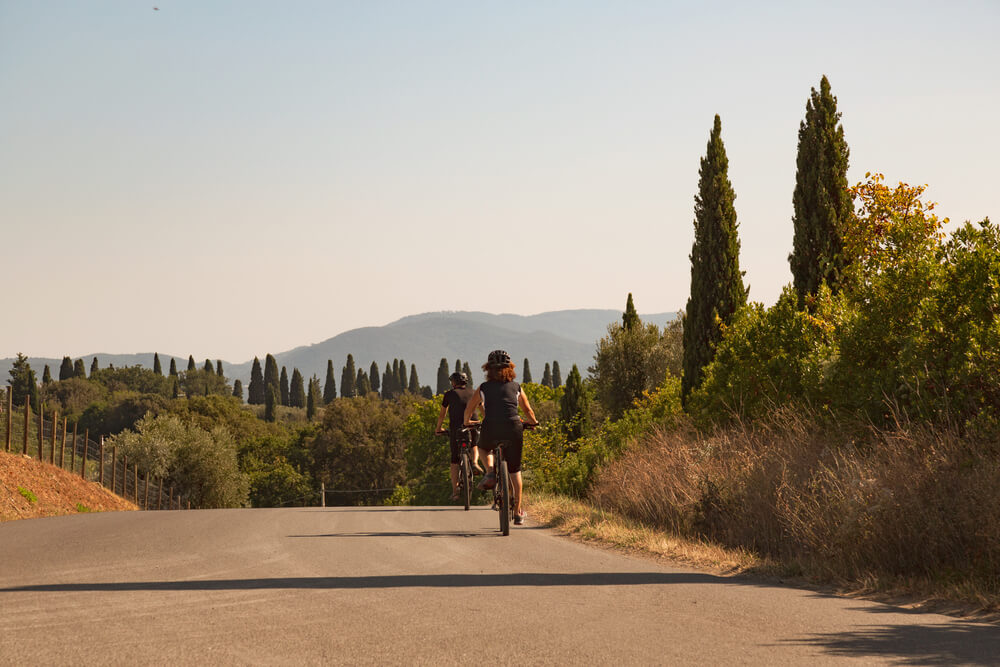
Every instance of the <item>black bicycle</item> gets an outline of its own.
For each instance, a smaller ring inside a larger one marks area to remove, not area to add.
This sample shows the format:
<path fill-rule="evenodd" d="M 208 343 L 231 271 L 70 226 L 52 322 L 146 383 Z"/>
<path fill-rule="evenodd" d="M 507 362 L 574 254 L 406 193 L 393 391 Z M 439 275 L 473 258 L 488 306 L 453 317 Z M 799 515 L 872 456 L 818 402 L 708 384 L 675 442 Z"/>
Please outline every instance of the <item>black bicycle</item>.
<path fill-rule="evenodd" d="M 514 492 L 507 462 L 504 458 L 503 451 L 504 446 L 511 443 L 507 440 L 498 440 L 495 444 L 493 451 L 496 480 L 496 485 L 493 489 L 493 509 L 498 511 L 499 517 L 500 530 L 503 536 L 509 536 L 511 523 L 515 514 L 515 506 L 513 500 Z M 522 422 L 524 430 L 531 430 L 538 425 Z M 465 429 L 480 428 L 481 422 Z"/>
<path fill-rule="evenodd" d="M 468 427 L 461 429 L 459 439 L 460 451 L 459 474 L 459 495 L 464 501 L 464 508 L 467 512 L 470 508 L 473 483 L 471 460 L 471 453 L 472 429 Z M 449 436 L 449 431 L 442 431 L 437 435 Z"/>

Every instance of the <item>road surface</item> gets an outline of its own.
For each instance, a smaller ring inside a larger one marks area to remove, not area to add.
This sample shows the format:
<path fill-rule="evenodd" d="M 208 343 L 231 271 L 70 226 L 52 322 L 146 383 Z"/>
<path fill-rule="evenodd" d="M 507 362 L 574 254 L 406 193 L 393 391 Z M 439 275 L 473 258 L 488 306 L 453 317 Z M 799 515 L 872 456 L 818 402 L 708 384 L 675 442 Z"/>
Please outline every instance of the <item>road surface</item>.
<path fill-rule="evenodd" d="M 812 664 L 854 661 L 866 664 L 1000 664 L 1000 627 L 744 579 L 721 577 L 579 544 L 530 523 L 503 539 L 495 529 L 496 515 L 486 508 L 316 508 L 107 513 L 0 523 L 0 664 L 537 664 Z"/>

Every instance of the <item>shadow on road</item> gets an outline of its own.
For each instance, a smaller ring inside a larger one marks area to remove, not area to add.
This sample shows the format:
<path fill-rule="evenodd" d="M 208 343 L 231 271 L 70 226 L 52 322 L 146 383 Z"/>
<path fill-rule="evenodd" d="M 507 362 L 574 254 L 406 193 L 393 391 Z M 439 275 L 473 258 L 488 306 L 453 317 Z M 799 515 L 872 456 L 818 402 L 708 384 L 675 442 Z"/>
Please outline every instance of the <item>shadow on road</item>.
<path fill-rule="evenodd" d="M 723 583 L 734 583 L 731 579 L 696 573 L 626 572 L 622 573 L 525 573 L 491 574 L 411 575 L 335 577 L 302 577 L 249 579 L 73 583 L 29 585 L 0 588 L 0 593 L 25 592 L 105 592 L 128 591 L 190 591 L 276 589 L 353 589 L 426 587 L 431 588 L 533 586 L 618 586 Z"/>
<path fill-rule="evenodd" d="M 499 531 L 485 532 L 461 531 L 409 531 L 407 532 L 365 532 L 295 535 L 289 535 L 290 538 L 341 538 L 364 537 L 416 537 L 429 538 L 452 537 L 501 537 Z"/>
<path fill-rule="evenodd" d="M 990 625 L 957 622 L 947 624 L 929 625 L 895 625 L 861 629 L 855 632 L 821 634 L 799 639 L 786 640 L 786 643 L 814 646 L 833 656 L 842 657 L 896 656 L 894 663 L 909 665 L 950 665 L 957 664 L 980 665 L 996 665 L 1000 659 L 1000 628 Z"/>

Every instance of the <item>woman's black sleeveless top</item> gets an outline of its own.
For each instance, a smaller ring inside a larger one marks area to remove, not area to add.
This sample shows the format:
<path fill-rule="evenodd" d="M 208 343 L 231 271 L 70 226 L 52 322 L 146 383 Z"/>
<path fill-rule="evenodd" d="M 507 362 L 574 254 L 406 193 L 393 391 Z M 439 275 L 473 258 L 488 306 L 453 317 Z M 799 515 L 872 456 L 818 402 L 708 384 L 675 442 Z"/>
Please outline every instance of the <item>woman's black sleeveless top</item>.
<path fill-rule="evenodd" d="M 519 403 L 520 385 L 516 382 L 486 381 L 480 385 L 479 390 L 482 398 L 484 413 L 484 422 L 488 424 L 500 424 L 506 422 L 519 420 L 518 407 Z"/>

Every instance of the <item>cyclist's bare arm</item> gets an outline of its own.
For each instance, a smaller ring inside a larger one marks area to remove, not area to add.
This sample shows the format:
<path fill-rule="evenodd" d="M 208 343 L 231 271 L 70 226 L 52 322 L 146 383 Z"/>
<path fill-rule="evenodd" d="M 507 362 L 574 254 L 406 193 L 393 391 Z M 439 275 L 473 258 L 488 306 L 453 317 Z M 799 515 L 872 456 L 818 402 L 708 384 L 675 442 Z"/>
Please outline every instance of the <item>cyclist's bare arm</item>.
<path fill-rule="evenodd" d="M 467 404 L 464 416 L 464 425 L 470 425 L 476 422 L 473 419 L 477 408 L 481 407 L 482 400 L 481 393 L 477 390 L 473 395 L 473 396 Z"/>
<path fill-rule="evenodd" d="M 533 424 L 537 424 L 537 420 L 525 392 L 521 391 L 519 394 L 519 405 L 531 419 L 525 423 Z"/>
<path fill-rule="evenodd" d="M 442 427 L 444 418 L 447 412 L 447 407 L 442 405 L 440 411 L 437 424 L 434 431 L 438 433 L 442 431 Z"/>

